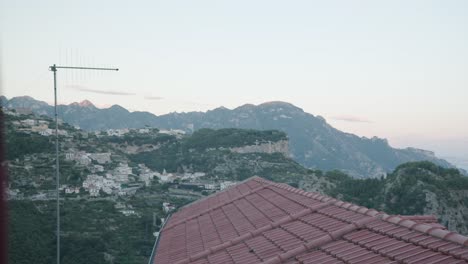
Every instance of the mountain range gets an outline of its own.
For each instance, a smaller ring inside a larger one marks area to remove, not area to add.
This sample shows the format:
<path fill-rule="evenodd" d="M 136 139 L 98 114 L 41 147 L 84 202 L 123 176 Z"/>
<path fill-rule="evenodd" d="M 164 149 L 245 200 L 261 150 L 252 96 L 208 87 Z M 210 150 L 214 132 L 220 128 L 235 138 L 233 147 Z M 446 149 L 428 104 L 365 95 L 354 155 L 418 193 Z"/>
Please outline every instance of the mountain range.
<path fill-rule="evenodd" d="M 301 164 L 309 168 L 325 170 L 340 170 L 358 178 L 379 177 L 395 169 L 398 165 L 406 162 L 427 160 L 444 167 L 455 167 L 448 162 L 435 156 L 434 152 L 413 148 L 398 149 L 391 147 L 386 139 L 375 137 L 371 138 L 361 137 L 338 130 L 329 125 L 323 117 L 307 113 L 300 108 L 285 102 L 270 102 L 257 105 L 248 104 L 232 109 L 221 107 L 205 112 L 170 113 L 158 116 L 148 112 L 131 112 L 117 104 L 103 109 L 95 107 L 91 102 L 86 100 L 80 103 L 58 106 L 59 119 L 89 131 L 124 128 L 156 127 L 162 129 L 180 129 L 189 133 L 202 128 L 218 129 L 223 128 L 240 128 L 262 130 L 280 130 L 287 134 L 289 141 L 289 148 L 291 157 Z M 38 115 L 53 116 L 53 107 L 45 102 L 26 96 L 8 99 L 2 95 L 0 102 L 2 106 L 19 111 L 29 111 Z"/>

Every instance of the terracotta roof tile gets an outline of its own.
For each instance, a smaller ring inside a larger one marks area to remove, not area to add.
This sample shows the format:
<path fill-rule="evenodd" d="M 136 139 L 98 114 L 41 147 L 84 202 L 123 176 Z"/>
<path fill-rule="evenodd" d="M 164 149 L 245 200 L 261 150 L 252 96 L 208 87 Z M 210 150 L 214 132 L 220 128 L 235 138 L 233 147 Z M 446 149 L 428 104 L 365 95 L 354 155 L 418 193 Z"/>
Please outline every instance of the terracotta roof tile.
<path fill-rule="evenodd" d="M 230 263 L 384 263 L 465 263 L 468 258 L 467 237 L 446 230 L 435 222 L 436 218 L 432 216 L 393 216 L 370 209 L 314 193 L 305 192 L 284 184 L 274 183 L 258 177 L 254 177 L 244 182 L 182 208 L 171 217 L 168 223 L 161 232 L 160 242 L 153 263 L 195 263 L 199 264 Z"/>

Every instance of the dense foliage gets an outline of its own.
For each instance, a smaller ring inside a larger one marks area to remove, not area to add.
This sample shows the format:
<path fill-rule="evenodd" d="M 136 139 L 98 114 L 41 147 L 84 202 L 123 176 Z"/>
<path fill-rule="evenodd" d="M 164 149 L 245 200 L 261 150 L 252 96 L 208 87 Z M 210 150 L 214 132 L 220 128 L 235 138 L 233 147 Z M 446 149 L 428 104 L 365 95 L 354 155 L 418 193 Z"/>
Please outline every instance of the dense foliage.
<path fill-rule="evenodd" d="M 100 264 L 112 259 L 114 264 L 141 263 L 147 263 L 155 240 L 151 233 L 158 230 L 153 224 L 153 213 L 163 216 L 161 209 L 162 200 L 159 198 L 147 199 L 141 194 L 132 198 L 130 203 L 140 215 L 125 216 L 114 208 L 114 202 L 106 200 L 84 200 L 77 199 L 63 201 L 61 207 L 62 230 L 61 247 L 61 259 L 63 263 L 72 264 Z M 10 201 L 9 242 L 9 253 L 10 263 L 21 264 L 28 264 L 32 263 L 43 264 L 54 263 L 56 246 L 55 227 L 55 201 Z M 168 199 L 176 205 L 183 205 L 189 201 L 181 199 Z M 157 188 L 157 184 L 152 188 Z"/>
<path fill-rule="evenodd" d="M 430 162 L 423 161 L 402 164 L 385 178 L 365 179 L 354 179 L 339 172 L 327 172 L 326 177 L 334 183 L 334 187 L 328 189 L 327 193 L 332 196 L 361 205 L 368 207 L 386 211 L 387 213 L 408 215 L 415 214 L 423 214 L 427 205 L 426 196 L 426 192 L 432 192 L 442 201 L 446 203 L 459 203 L 464 201 L 453 201 L 449 194 L 456 190 L 468 190 L 468 177 L 463 176 L 457 169 L 440 167 Z"/>
<path fill-rule="evenodd" d="M 328 192 L 329 195 L 343 200 L 364 206 L 372 208 L 378 208 L 382 201 L 381 193 L 383 189 L 384 185 L 384 181 L 382 178 L 366 179 L 356 179 L 352 178 L 341 172 L 337 171 L 331 171 L 324 174 L 327 178 L 336 184 L 334 188 L 330 189 Z"/>
<path fill-rule="evenodd" d="M 30 134 L 19 132 L 13 133 L 7 129 L 6 141 L 7 155 L 7 159 L 12 160 L 24 156 L 25 154 L 42 153 L 52 153 L 54 149 L 54 144 L 50 142 L 49 138 L 41 136 L 38 134 Z"/>
<path fill-rule="evenodd" d="M 53 263 L 55 260 L 55 251 L 56 247 L 54 229 L 54 220 L 52 212 L 41 212 L 37 207 L 37 205 L 29 201 L 9 201 L 9 249 L 9 263 L 21 264 L 40 263 Z"/>

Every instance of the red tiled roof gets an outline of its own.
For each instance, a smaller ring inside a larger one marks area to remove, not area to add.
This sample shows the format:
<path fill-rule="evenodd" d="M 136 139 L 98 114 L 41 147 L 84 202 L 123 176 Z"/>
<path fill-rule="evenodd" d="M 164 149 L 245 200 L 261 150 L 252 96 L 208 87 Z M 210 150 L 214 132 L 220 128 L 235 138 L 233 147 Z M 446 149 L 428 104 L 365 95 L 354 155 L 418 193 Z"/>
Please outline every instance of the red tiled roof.
<path fill-rule="evenodd" d="M 315 193 L 306 192 L 284 184 L 274 183 L 258 177 L 253 177 L 240 184 L 182 208 L 170 218 L 160 234 L 160 239 L 154 260 L 155 264 L 175 263 L 179 264 L 188 263 L 200 264 L 221 263 L 308 263 L 468 263 L 468 237 L 447 230 L 442 226 L 436 224 L 433 216 L 394 216 L 338 200 Z"/>

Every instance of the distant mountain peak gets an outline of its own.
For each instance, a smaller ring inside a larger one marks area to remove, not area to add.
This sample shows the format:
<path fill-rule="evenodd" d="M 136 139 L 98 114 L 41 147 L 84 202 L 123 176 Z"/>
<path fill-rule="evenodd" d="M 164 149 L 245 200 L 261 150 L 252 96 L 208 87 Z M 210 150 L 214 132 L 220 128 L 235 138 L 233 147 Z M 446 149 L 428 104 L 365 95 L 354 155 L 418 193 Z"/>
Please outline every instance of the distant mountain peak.
<path fill-rule="evenodd" d="M 95 108 L 95 105 L 91 102 L 88 100 L 84 100 L 80 102 L 79 105 L 79 106 L 84 107 L 91 108 Z"/>
<path fill-rule="evenodd" d="M 250 104 L 245 104 L 240 106 L 236 108 L 234 109 L 236 110 L 240 110 L 253 109 L 257 106 L 256 105 Z"/>
<path fill-rule="evenodd" d="M 219 106 L 221 107 L 218 107 L 212 110 L 208 110 L 207 112 L 218 110 L 219 112 L 219 110 L 224 111 L 230 111 L 230 109 L 224 106 Z"/>
<path fill-rule="evenodd" d="M 304 112 L 302 108 L 296 106 L 291 103 L 286 102 L 282 101 L 270 101 L 261 104 L 257 106 L 261 108 L 271 108 L 282 109 L 287 110 L 285 109 L 298 111 L 300 112 Z"/>
<path fill-rule="evenodd" d="M 109 109 L 120 111 L 130 112 L 127 110 L 127 109 L 119 105 L 115 104 L 116 105 L 112 105 Z"/>
<path fill-rule="evenodd" d="M 18 96 L 14 98 L 20 99 L 35 100 L 34 98 L 30 96 L 25 95 L 23 96 Z"/>
<path fill-rule="evenodd" d="M 251 104 L 245 104 L 234 109 L 235 110 L 251 110 L 265 108 L 274 109 L 272 108 L 287 110 L 287 109 L 292 110 L 303 112 L 303 109 L 300 108 L 290 103 L 282 101 L 268 101 L 270 102 L 265 102 L 257 105 Z"/>
<path fill-rule="evenodd" d="M 292 104 L 284 101 L 267 101 L 269 102 L 265 102 L 259 105 L 260 106 L 285 106 L 292 107 L 290 106 L 297 107 Z"/>

